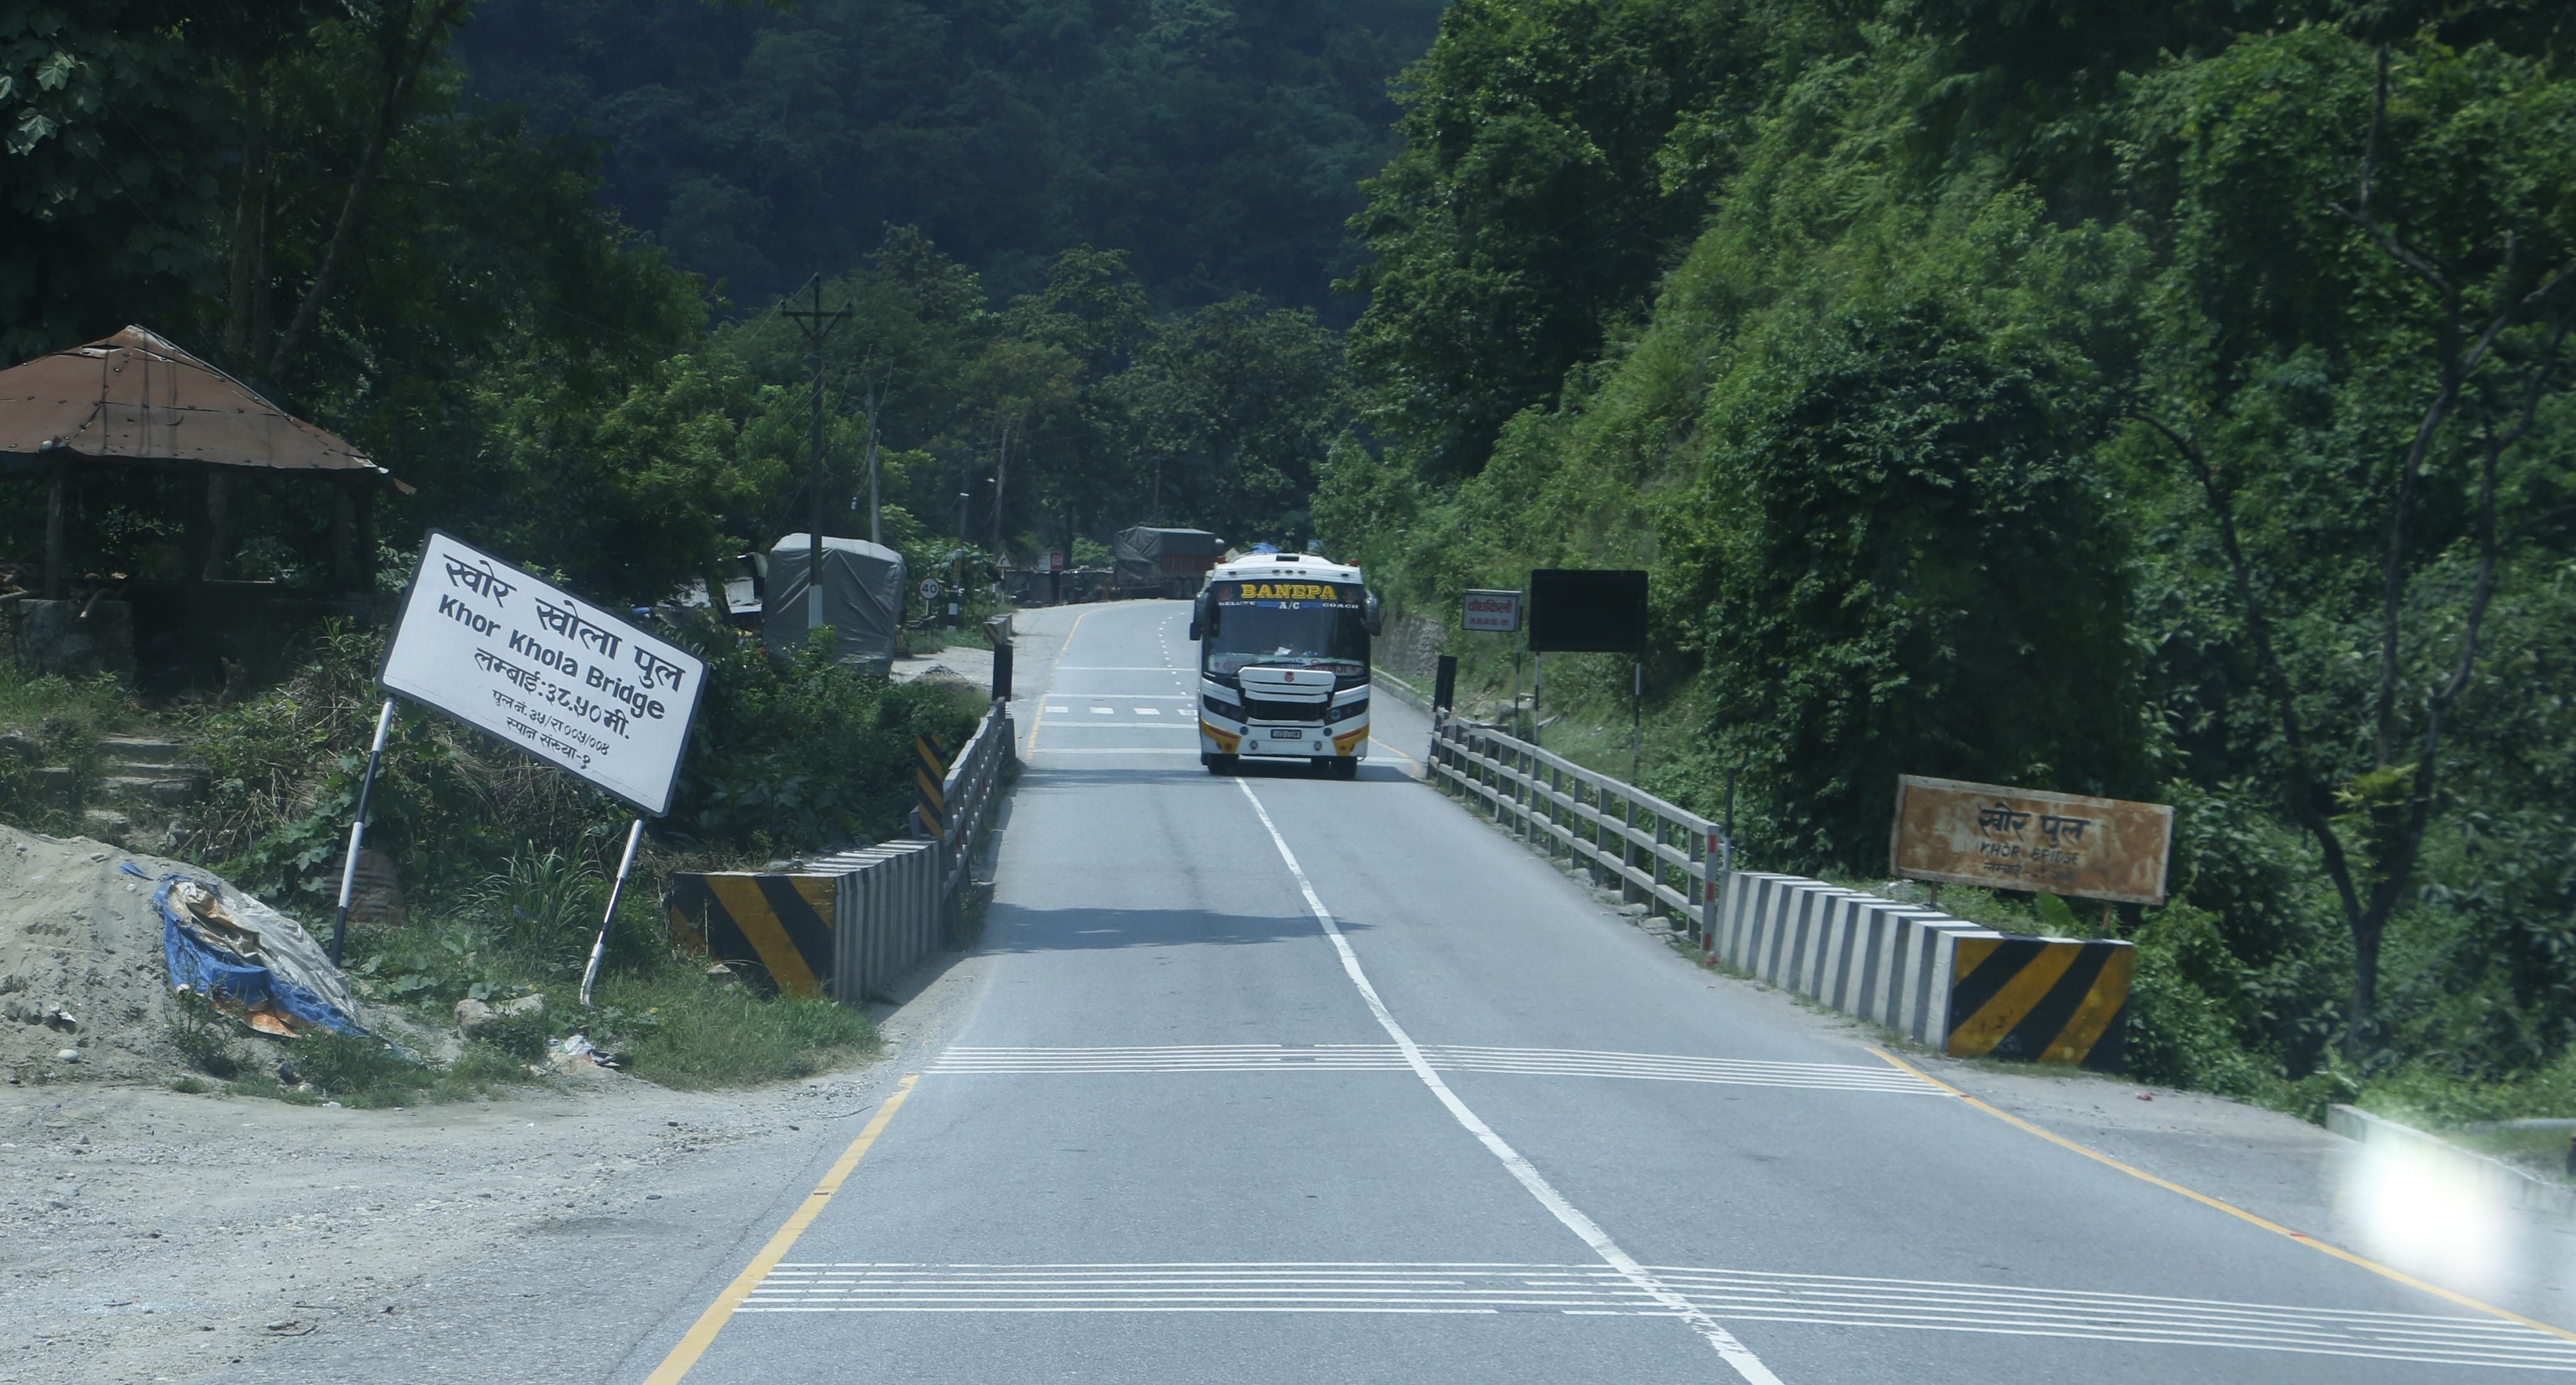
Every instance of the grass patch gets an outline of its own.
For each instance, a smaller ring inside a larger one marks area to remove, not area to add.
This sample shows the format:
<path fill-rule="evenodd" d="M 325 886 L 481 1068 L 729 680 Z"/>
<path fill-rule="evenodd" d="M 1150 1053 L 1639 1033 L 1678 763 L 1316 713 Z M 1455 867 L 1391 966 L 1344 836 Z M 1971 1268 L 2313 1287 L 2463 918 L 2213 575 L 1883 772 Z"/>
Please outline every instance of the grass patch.
<path fill-rule="evenodd" d="M 347 1107 L 390 1107 L 474 1099 L 507 1085 L 525 1085 L 536 1081 L 525 1060 L 502 1046 L 469 1041 L 456 1061 L 442 1066 L 416 1059 L 377 1037 L 318 1032 L 290 1042 L 260 1038 L 224 1011 L 193 993 L 179 992 L 167 1034 L 186 1062 L 200 1074 L 223 1082 L 226 1094 L 310 1105 L 330 1100 Z M 184 1075 L 169 1084 L 174 1092 L 199 1095 L 213 1089 L 196 1075 Z M 542 1057 L 543 1036 L 534 1041 Z"/>
<path fill-rule="evenodd" d="M 2500 1160 L 2552 1182 L 2566 1183 L 2576 1180 L 2576 1169 L 2570 1168 L 2571 1132 L 2563 1130 L 2503 1130 L 2495 1131 L 2453 1131 L 2442 1134 L 2447 1141 Z"/>
<path fill-rule="evenodd" d="M 739 985 L 719 985 L 677 966 L 652 974 L 603 980 L 597 999 L 629 1016 L 650 1017 L 614 1047 L 624 1054 L 629 1072 L 671 1088 L 697 1090 L 795 1079 L 835 1068 L 877 1051 L 881 1043 L 872 1022 L 861 1013 L 829 1001 L 763 997 Z"/>
<path fill-rule="evenodd" d="M 507 1088 L 544 1085 L 524 1061 L 492 1045 L 469 1041 L 455 1061 L 442 1065 L 415 1060 L 382 1041 L 363 1036 L 320 1033 L 298 1040 L 283 1056 L 286 1071 L 303 1080 L 294 1086 L 269 1073 L 246 1069 L 224 1088 L 229 1095 L 262 1098 L 309 1106 L 331 1101 L 348 1108 L 384 1109 L 474 1100 L 499 1094 Z"/>
<path fill-rule="evenodd" d="M 435 1069 L 403 1054 L 382 1041 L 364 1036 L 323 1032 L 310 1035 L 296 1044 L 292 1060 L 305 1082 L 346 1104 L 376 1104 L 362 1099 L 401 1096 L 435 1085 L 439 1077 Z"/>
<path fill-rule="evenodd" d="M 103 735 L 124 725 L 131 715 L 125 688 L 110 674 L 74 681 L 55 674 L 30 678 L 21 673 L 14 661 L 0 661 L 0 728 L 59 727 Z"/>
<path fill-rule="evenodd" d="M 101 736 L 124 728 L 133 718 L 124 687 L 111 676 L 75 681 L 52 675 L 28 679 L 18 671 L 13 660 L 0 657 L 0 731 L 8 740 L 0 749 L 0 821 L 50 835 L 75 835 L 82 826 L 81 811 L 99 785 L 104 760 L 97 744 Z M 39 772 L 49 767 L 68 767 L 72 772 L 69 783 Z"/>
<path fill-rule="evenodd" d="M 450 1091 L 530 1080 L 529 1065 L 545 1061 L 550 1041 L 580 1034 L 634 1075 L 674 1088 L 703 1089 L 794 1079 L 844 1064 L 877 1048 L 875 1029 L 860 1013 L 825 1002 L 788 1001 L 705 976 L 702 960 L 677 954 L 662 937 L 666 922 L 647 889 L 631 888 L 622 903 L 592 1010 L 582 1010 L 573 1000 L 607 886 L 595 870 L 532 848 L 511 859 L 501 871 L 401 930 L 366 930 L 355 936 L 361 960 L 351 971 L 366 996 L 410 1007 L 423 1021 L 444 1029 L 458 1000 L 469 998 L 500 1004 L 512 996 L 541 992 L 549 1002 L 540 1013 L 508 1018 L 485 1029 L 423 1091 L 434 1101 Z"/>

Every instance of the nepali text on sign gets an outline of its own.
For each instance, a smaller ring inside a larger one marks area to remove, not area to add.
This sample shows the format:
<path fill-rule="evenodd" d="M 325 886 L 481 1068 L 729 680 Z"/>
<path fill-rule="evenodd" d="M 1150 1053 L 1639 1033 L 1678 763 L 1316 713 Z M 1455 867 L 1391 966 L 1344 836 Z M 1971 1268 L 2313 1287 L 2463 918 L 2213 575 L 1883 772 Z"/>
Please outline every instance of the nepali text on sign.
<path fill-rule="evenodd" d="M 2154 905 L 2164 903 L 2174 809 L 2167 806 L 1907 775 L 1900 776 L 1891 845 L 1891 871 L 1899 877 L 2049 893 L 2065 896 Z"/>
<path fill-rule="evenodd" d="M 443 532 L 431 531 L 390 645 L 381 679 L 386 690 L 449 714 L 570 772 L 650 815 L 664 815 L 705 679 L 703 660 Z"/>
<path fill-rule="evenodd" d="M 1464 630 L 1507 633 L 1517 632 L 1520 627 L 1521 592 L 1514 590 L 1469 589 L 1463 595 L 1462 626 Z"/>

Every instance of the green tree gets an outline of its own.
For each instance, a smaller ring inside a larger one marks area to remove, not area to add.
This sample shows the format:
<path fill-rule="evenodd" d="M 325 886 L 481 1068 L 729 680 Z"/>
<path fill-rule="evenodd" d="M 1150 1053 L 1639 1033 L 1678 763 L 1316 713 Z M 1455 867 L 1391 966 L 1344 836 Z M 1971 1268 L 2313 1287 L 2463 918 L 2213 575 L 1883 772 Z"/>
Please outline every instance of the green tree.
<path fill-rule="evenodd" d="M 2426 41 L 2375 49 L 2329 29 L 2242 41 L 2219 59 L 2163 73 L 2142 102 L 2142 176 L 2172 180 L 2176 210 L 2162 330 L 2141 416 L 2185 465 L 2214 529 L 2278 739 L 2275 768 L 2290 817 L 2314 840 L 2353 943 L 2349 1041 L 2363 1053 L 2377 1040 L 2380 957 L 2390 919 L 2410 894 L 2433 820 L 2454 710 L 2474 682 L 2499 575 L 2530 544 L 2570 533 L 2576 502 L 2559 413 L 2575 394 L 2563 358 L 2576 295 L 2576 85 L 2490 45 L 2455 51 Z"/>
<path fill-rule="evenodd" d="M 1374 254 L 1342 287 L 1369 300 L 1351 335 L 1352 366 L 1370 392 L 1371 417 L 1431 478 L 1454 480 L 1480 470 L 1502 424 L 1525 406 L 1550 402 L 1565 371 L 1600 352 L 1609 320 L 1643 311 L 1671 257 L 1703 223 L 1709 195 L 1728 177 L 1760 84 L 1760 10 L 1731 0 L 1461 0 L 1443 16 L 1439 41 L 1402 83 L 1404 150 L 1363 187 L 1369 201 L 1350 225 Z"/>
<path fill-rule="evenodd" d="M 1429 43 L 1441 0 L 1060 5 L 1049 0 L 845 0 L 797 5 L 710 5 L 701 0 L 486 0 L 461 40 L 479 92 L 529 106 L 548 130 L 586 130 L 609 140 L 613 198 L 685 263 L 755 305 L 784 294 L 815 270 L 857 264 L 883 224 L 916 226 L 1010 298 L 1043 289 L 1061 251 L 1084 244 L 1123 252 L 1158 310 L 1177 311 L 1246 291 L 1331 314 L 1349 311 L 1327 286 L 1360 258 L 1341 223 L 1359 206 L 1356 184 L 1394 149 L 1386 80 Z"/>
<path fill-rule="evenodd" d="M 219 260 L 202 233 L 216 212 L 222 100 L 196 81 L 179 22 L 187 7 L 144 0 L 78 6 L 18 5 L 0 13 L 0 245 L 0 363 L 10 364 L 77 342 L 104 336 L 133 320 L 167 321 L 217 290 Z"/>
<path fill-rule="evenodd" d="M 1309 311 L 1273 309 L 1247 294 L 1159 325 L 1139 364 L 1116 380 L 1115 391 L 1127 420 L 1133 465 L 1150 471 L 1142 515 L 1159 520 L 1186 521 L 1241 540 L 1266 537 L 1289 546 L 1311 537 L 1310 500 L 1333 440 L 1350 417 L 1341 378 L 1339 342 Z"/>

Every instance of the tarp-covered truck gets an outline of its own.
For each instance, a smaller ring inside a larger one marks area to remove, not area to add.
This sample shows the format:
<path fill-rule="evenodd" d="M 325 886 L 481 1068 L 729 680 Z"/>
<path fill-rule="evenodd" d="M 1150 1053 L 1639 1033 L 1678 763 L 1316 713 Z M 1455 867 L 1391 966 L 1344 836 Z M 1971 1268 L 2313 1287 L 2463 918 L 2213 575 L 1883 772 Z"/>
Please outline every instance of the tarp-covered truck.
<path fill-rule="evenodd" d="M 823 598 L 820 623 L 834 628 L 834 661 L 882 676 L 889 673 L 905 605 L 907 573 L 904 557 L 892 548 L 852 538 L 825 537 L 823 552 Z M 778 540 L 767 557 L 764 590 L 763 637 L 771 649 L 784 653 L 800 648 L 813 627 L 808 596 L 809 536 L 798 532 Z"/>
<path fill-rule="evenodd" d="M 1222 559 L 1226 545 L 1220 537 L 1202 530 L 1139 526 L 1119 532 L 1112 541 L 1115 564 L 1113 583 L 1123 595 L 1189 598 L 1198 591 L 1207 573 Z"/>

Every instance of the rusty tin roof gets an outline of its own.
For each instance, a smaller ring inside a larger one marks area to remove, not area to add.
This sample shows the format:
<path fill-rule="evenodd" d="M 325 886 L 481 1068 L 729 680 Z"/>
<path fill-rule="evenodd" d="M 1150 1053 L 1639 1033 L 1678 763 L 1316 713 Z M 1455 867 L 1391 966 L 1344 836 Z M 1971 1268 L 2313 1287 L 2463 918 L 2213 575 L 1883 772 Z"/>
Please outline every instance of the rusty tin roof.
<path fill-rule="evenodd" d="M 287 414 L 235 379 L 145 328 L 130 326 L 107 339 L 53 353 L 0 372 L 0 467 L 21 471 L 64 454 L 99 463 L 190 463 L 305 471 L 363 471 L 383 475 L 385 470 L 336 435 Z"/>

